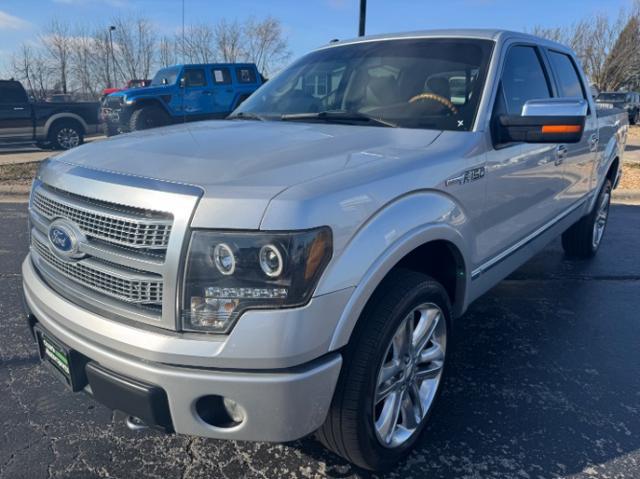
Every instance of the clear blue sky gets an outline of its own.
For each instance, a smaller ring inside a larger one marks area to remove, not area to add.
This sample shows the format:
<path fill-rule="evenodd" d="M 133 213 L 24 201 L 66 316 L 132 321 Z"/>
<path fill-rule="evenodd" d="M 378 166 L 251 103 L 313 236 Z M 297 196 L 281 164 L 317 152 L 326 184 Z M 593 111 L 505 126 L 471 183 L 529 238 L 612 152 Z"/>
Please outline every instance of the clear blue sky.
<path fill-rule="evenodd" d="M 394 32 L 434 28 L 477 27 L 522 30 L 538 25 L 551 27 L 568 25 L 586 16 L 608 11 L 612 17 L 616 17 L 620 8 L 630 8 L 633 0 L 368 0 L 367 33 Z M 282 20 L 294 58 L 333 38 L 343 39 L 356 36 L 359 0 L 185 0 L 186 23 L 215 22 L 221 18 L 242 20 L 250 15 L 262 17 L 270 14 Z M 20 43 L 35 39 L 41 27 L 56 16 L 72 24 L 76 22 L 94 25 L 108 25 L 110 16 L 114 14 L 142 13 L 155 23 L 158 33 L 171 35 L 180 29 L 183 0 L 0 0 L 0 73 L 7 62 L 9 55 Z"/>

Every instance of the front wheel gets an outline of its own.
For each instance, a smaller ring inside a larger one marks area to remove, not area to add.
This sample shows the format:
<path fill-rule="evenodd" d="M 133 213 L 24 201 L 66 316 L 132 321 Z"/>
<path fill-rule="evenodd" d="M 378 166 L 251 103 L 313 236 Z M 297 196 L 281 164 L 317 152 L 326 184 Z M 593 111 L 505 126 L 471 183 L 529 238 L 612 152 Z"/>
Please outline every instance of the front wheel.
<path fill-rule="evenodd" d="M 450 320 L 450 303 L 446 292 L 438 282 L 423 274 L 407 270 L 395 270 L 386 278 L 363 313 L 349 345 L 344 352 L 343 368 L 326 422 L 317 433 L 318 438 L 328 448 L 358 466 L 372 470 L 382 470 L 392 466 L 408 454 L 423 430 L 438 394 L 444 370 Z"/>
<path fill-rule="evenodd" d="M 606 228 L 609 212 L 612 188 L 612 184 L 610 180 L 606 179 L 600 191 L 594 208 L 592 212 L 585 216 L 563 233 L 562 238 L 563 249 L 568 256 L 579 258 L 592 258 L 597 252 L 601 243 Z"/>
<path fill-rule="evenodd" d="M 145 130 L 162 126 L 169 125 L 170 121 L 168 116 L 162 108 L 156 105 L 150 105 L 148 106 L 144 106 L 134 111 L 131 115 L 129 123 L 131 131 Z"/>

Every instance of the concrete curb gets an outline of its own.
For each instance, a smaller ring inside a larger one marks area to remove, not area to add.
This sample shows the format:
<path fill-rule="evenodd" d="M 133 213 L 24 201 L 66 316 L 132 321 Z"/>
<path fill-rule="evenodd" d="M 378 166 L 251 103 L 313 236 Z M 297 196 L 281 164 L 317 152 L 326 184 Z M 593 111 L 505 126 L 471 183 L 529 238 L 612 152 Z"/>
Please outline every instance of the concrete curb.
<path fill-rule="evenodd" d="M 640 190 L 623 190 L 615 189 L 612 194 L 612 201 L 636 201 L 640 202 Z"/>

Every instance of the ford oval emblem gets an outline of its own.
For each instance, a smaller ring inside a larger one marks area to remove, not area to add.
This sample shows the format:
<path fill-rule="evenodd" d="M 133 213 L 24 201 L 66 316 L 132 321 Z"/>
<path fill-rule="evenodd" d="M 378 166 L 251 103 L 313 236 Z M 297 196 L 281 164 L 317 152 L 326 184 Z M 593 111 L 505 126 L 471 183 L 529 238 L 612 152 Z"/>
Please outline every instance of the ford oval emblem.
<path fill-rule="evenodd" d="M 50 243 L 53 247 L 55 253 L 62 256 L 70 258 L 75 256 L 78 252 L 78 237 L 72 224 L 65 220 L 56 220 L 51 223 L 48 231 L 48 235 Z"/>

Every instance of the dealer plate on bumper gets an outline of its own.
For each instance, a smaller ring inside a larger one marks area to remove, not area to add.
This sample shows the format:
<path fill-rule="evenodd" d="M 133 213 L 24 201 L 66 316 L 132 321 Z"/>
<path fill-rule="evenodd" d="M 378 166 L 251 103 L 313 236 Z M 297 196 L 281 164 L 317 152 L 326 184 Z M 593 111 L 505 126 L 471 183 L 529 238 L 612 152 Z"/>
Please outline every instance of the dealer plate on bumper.
<path fill-rule="evenodd" d="M 40 327 L 37 324 L 34 329 L 38 347 L 40 359 L 53 370 L 55 375 L 60 379 L 74 392 L 82 390 L 86 384 L 86 375 L 84 369 L 87 360 L 83 356 L 69 348 Z"/>

